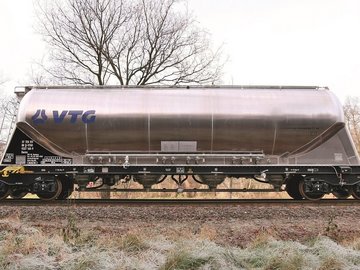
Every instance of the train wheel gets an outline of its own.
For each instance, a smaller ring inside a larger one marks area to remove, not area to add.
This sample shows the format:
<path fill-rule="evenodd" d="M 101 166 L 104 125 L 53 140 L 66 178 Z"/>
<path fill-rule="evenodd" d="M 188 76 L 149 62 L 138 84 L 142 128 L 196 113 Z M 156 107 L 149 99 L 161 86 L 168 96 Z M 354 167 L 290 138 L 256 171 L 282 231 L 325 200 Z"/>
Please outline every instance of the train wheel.
<path fill-rule="evenodd" d="M 288 178 L 286 182 L 286 186 L 285 189 L 289 196 L 294 199 L 296 200 L 300 200 L 304 198 L 301 194 L 299 190 L 299 183 L 302 179 L 303 177 L 299 175 L 295 175 L 295 176 Z"/>
<path fill-rule="evenodd" d="M 357 184 L 351 187 L 351 194 L 355 199 L 360 200 L 360 184 Z"/>
<path fill-rule="evenodd" d="M 37 195 L 40 199 L 45 200 L 53 200 L 57 198 L 60 194 L 62 190 L 62 184 L 60 179 L 59 178 L 55 178 L 53 185 L 51 189 L 51 191 L 38 193 Z"/>
<path fill-rule="evenodd" d="M 72 179 L 64 176 L 65 177 L 61 177 L 60 179 L 62 186 L 62 190 L 57 198 L 59 200 L 64 200 L 71 196 L 72 193 L 74 188 L 74 183 Z"/>
<path fill-rule="evenodd" d="M 314 192 L 308 190 L 306 186 L 306 183 L 304 179 L 301 179 L 299 183 L 299 191 L 300 193 L 305 199 L 314 201 L 319 200 L 325 195 L 324 193 Z"/>
<path fill-rule="evenodd" d="M 4 199 L 8 197 L 10 193 L 10 189 L 8 185 L 3 182 L 0 182 L 0 200 Z"/>
<path fill-rule="evenodd" d="M 25 190 L 17 188 L 13 188 L 15 189 L 11 189 L 10 193 L 10 197 L 13 199 L 20 199 L 26 196 L 28 192 Z"/>
<path fill-rule="evenodd" d="M 350 197 L 351 193 L 348 189 L 348 188 L 347 188 L 342 187 L 338 188 L 331 193 L 338 199 L 348 199 L 346 198 Z"/>

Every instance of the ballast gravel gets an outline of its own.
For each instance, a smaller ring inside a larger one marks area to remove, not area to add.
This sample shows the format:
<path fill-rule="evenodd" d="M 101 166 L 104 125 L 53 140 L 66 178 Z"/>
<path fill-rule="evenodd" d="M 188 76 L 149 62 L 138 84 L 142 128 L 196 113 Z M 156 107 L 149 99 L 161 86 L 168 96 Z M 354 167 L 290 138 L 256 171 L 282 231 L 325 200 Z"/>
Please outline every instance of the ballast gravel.
<path fill-rule="evenodd" d="M 206 206 L 198 205 L 184 206 L 180 205 L 164 206 L 149 205 L 133 206 L 120 205 L 100 206 L 81 206 L 74 204 L 60 206 L 10 206 L 4 205 L 0 207 L 0 219 L 17 219 L 32 227 L 38 227 L 46 231 L 55 231 L 65 227 L 71 219 L 78 229 L 103 233 L 114 233 L 123 234 L 131 232 L 140 232 L 146 236 L 159 236 L 172 238 L 189 236 L 212 240 L 218 244 L 243 247 L 250 243 L 261 233 L 268 234 L 280 240 L 293 240 L 304 242 L 315 237 L 324 235 L 339 241 L 351 240 L 360 236 L 360 228 L 358 221 L 360 217 L 360 206 L 308 206 L 304 205 L 296 206 L 250 206 L 222 205 Z"/>

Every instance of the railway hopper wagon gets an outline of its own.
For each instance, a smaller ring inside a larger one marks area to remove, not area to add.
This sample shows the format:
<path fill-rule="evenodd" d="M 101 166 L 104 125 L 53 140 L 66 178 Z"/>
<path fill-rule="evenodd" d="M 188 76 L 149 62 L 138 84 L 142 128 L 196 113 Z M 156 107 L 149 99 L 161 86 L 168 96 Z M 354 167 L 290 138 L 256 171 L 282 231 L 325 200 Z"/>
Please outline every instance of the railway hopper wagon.
<path fill-rule="evenodd" d="M 132 87 L 101 87 L 33 87 L 15 88 L 20 101 L 15 131 L 4 152 L 0 169 L 0 198 L 20 198 L 29 193 L 35 193 L 43 200 L 66 199 L 72 192 L 75 186 L 80 191 L 93 191 L 105 187 L 113 191 L 169 191 L 154 187 L 163 181 L 174 181 L 178 188 L 171 191 L 181 191 L 188 177 L 201 184 L 201 188 L 191 188 L 184 191 L 225 191 L 217 187 L 228 177 L 238 178 L 238 182 L 247 177 L 271 185 L 273 190 L 285 190 L 292 198 L 317 200 L 330 193 L 339 198 L 360 198 L 360 169 L 358 156 L 349 132 L 346 128 L 341 104 L 331 91 L 320 87 L 236 86 Z M 135 181 L 142 185 L 142 189 L 131 189 L 119 188 L 119 182 Z"/>

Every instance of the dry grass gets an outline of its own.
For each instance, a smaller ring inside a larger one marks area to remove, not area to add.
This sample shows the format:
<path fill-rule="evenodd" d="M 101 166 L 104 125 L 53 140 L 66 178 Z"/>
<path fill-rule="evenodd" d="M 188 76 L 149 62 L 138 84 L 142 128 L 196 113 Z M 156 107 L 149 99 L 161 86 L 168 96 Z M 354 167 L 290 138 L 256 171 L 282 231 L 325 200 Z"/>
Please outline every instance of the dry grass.
<path fill-rule="evenodd" d="M 296 270 L 303 269 L 305 265 L 306 258 L 300 253 L 296 252 L 293 254 L 287 254 L 287 256 L 282 255 L 284 254 L 279 254 L 271 258 L 268 262 L 264 268 L 266 270 L 271 270 L 275 269 L 282 270 Z"/>
<path fill-rule="evenodd" d="M 360 251 L 360 238 L 356 238 L 352 239 L 352 241 L 348 241 L 344 243 L 347 244 L 347 245 L 352 247 L 355 250 Z"/>
<path fill-rule="evenodd" d="M 216 237 L 218 233 L 216 229 L 209 225 L 205 224 L 200 227 L 199 238 L 203 240 L 215 240 Z"/>
<path fill-rule="evenodd" d="M 344 263 L 343 263 L 336 258 L 332 257 L 328 257 L 324 258 L 319 269 L 320 270 L 340 270 L 344 269 Z"/>
<path fill-rule="evenodd" d="M 277 233 L 273 230 L 269 228 L 264 227 L 260 227 L 260 229 L 256 232 L 254 233 L 252 243 L 251 241 L 248 245 L 248 248 L 253 249 L 259 249 L 263 248 L 270 243 L 277 240 Z"/>
<path fill-rule="evenodd" d="M 181 270 L 198 269 L 202 266 L 206 264 L 209 264 L 213 258 L 211 257 L 199 257 L 195 256 L 191 250 L 191 249 L 185 247 L 181 245 L 180 246 L 176 246 L 166 254 L 166 260 L 164 264 L 159 267 L 160 270 L 171 270 L 176 269 Z"/>
<path fill-rule="evenodd" d="M 140 252 L 147 249 L 149 247 L 148 246 L 144 240 L 142 239 L 140 235 L 136 235 L 131 233 L 127 234 L 125 234 L 125 235 L 121 237 L 120 245 L 120 249 L 126 252 L 131 252 L 129 253 L 136 252 Z"/>
<path fill-rule="evenodd" d="M 8 219 L 0 219 L 0 269 L 67 269 L 71 270 L 100 269 L 167 269 L 280 269 L 289 270 L 302 269 L 360 269 L 360 253 L 359 249 L 360 237 L 341 245 L 325 236 L 317 237 L 306 243 L 280 240 L 275 231 L 263 228 L 254 235 L 253 241 L 244 248 L 218 245 L 214 241 L 217 231 L 212 227 L 205 224 L 200 227 L 198 232 L 194 233 L 188 232 L 187 237 L 169 238 L 159 235 L 145 235 L 139 228 L 126 232 L 119 232 L 96 229 L 86 229 L 79 224 L 75 216 L 69 215 L 68 221 L 64 223 L 63 228 L 45 232 L 41 227 L 35 228 L 30 226 L 20 219 L 13 216 Z"/>

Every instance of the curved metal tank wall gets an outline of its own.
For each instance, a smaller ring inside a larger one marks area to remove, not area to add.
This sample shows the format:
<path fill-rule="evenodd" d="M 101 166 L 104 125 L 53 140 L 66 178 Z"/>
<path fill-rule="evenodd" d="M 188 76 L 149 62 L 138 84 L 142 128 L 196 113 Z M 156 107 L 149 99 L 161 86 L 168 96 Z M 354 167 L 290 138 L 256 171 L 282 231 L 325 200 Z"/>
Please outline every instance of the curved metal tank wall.
<path fill-rule="evenodd" d="M 17 126 L 34 140 L 58 155 L 67 156 L 81 155 L 94 152 L 144 153 L 165 151 L 164 147 L 167 143 L 171 149 L 171 142 L 182 142 L 187 152 L 215 153 L 220 152 L 261 151 L 269 155 L 282 155 L 288 153 L 304 153 L 310 151 L 325 140 L 331 137 L 345 126 L 341 104 L 331 92 L 325 89 L 299 89 L 247 88 L 225 87 L 215 88 L 215 87 L 190 89 L 182 88 L 56 88 L 49 89 L 34 88 L 25 95 L 20 105 Z M 82 120 L 80 112 L 95 111 L 95 121 L 87 124 Z M 36 122 L 37 112 L 45 114 L 46 120 L 41 123 Z M 76 119 L 69 115 L 68 111 L 77 111 L 79 114 Z"/>

